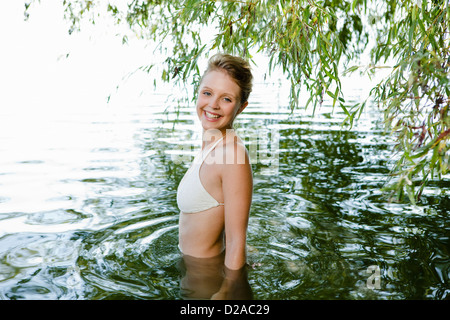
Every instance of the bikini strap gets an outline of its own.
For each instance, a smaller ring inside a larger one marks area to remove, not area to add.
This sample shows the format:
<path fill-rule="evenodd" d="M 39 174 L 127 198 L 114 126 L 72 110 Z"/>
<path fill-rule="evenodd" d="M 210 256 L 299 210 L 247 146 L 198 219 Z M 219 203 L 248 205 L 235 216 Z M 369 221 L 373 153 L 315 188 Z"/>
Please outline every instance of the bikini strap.
<path fill-rule="evenodd" d="M 214 143 L 211 148 L 210 148 L 203 154 L 202 155 L 202 164 L 203 162 L 211 151 L 224 139 L 224 136 L 223 136 L 215 142 Z"/>

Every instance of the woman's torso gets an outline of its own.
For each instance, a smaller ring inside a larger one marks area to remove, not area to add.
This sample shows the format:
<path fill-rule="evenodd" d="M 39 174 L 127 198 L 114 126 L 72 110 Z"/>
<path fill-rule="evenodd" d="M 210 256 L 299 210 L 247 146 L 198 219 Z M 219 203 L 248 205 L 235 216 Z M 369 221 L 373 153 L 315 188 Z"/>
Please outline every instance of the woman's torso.
<path fill-rule="evenodd" d="M 179 246 L 181 251 L 185 254 L 197 257 L 211 257 L 220 254 L 224 249 L 224 215 L 223 196 L 221 182 L 220 169 L 223 162 L 218 159 L 223 159 L 224 143 L 223 141 L 217 141 L 204 148 L 207 154 L 199 163 L 195 163 L 196 159 L 187 173 L 180 183 L 177 199 L 180 208 L 179 229 Z M 193 210 L 201 210 L 193 212 L 183 212 L 183 207 Z M 198 182 L 192 183 L 188 181 L 198 178 Z M 203 205 L 195 205 L 199 202 L 203 202 Z M 196 199 L 199 193 L 201 195 L 200 199 Z"/>

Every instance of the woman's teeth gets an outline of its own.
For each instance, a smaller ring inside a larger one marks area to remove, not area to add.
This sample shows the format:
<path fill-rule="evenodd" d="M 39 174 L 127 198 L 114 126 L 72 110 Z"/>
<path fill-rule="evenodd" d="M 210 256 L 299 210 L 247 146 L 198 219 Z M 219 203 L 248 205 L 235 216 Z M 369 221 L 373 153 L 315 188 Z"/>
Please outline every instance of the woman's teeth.
<path fill-rule="evenodd" d="M 220 117 L 220 115 L 215 115 L 206 111 L 205 112 L 208 118 L 212 118 L 216 119 Z"/>

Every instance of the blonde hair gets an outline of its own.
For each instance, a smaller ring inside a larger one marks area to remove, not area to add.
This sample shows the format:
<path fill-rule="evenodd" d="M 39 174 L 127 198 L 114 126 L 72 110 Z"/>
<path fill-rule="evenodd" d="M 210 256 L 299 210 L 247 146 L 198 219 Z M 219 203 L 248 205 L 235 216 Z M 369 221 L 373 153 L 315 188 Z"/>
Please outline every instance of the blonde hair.
<path fill-rule="evenodd" d="M 208 66 L 200 82 L 204 79 L 203 78 L 208 72 L 216 70 L 224 70 L 235 82 L 240 88 L 240 101 L 241 105 L 248 101 L 249 96 L 252 90 L 252 86 L 253 76 L 251 72 L 251 68 L 249 63 L 241 57 L 234 56 L 227 54 L 216 54 L 209 59 Z"/>

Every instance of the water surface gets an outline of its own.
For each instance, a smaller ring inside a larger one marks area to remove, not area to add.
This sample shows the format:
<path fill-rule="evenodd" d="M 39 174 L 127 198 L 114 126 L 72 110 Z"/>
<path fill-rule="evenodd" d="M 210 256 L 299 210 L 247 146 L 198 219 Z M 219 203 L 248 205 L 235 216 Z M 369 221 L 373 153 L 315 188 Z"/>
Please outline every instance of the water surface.
<path fill-rule="evenodd" d="M 181 287 L 180 254 L 177 248 L 178 216 L 176 189 L 199 144 L 199 129 L 192 106 L 182 105 L 178 112 L 163 112 L 168 106 L 168 91 L 156 90 L 146 105 L 102 106 L 50 112 L 38 122 L 33 121 L 33 116 L 1 108 L 0 160 L 0 299 L 180 299 L 184 296 Z M 379 192 L 392 164 L 391 153 L 392 141 L 384 135 L 379 111 L 372 105 L 353 129 L 343 131 L 340 125 L 344 115 L 337 109 L 333 110 L 327 101 L 312 117 L 310 110 L 290 113 L 284 85 L 276 82 L 256 83 L 250 104 L 237 123 L 237 129 L 246 142 L 253 159 L 254 193 L 248 232 L 248 282 L 254 299 L 449 299 L 450 243 L 448 180 L 433 183 L 426 189 L 419 205 L 391 202 Z M 361 92 L 354 89 L 348 99 L 361 100 Z"/>

